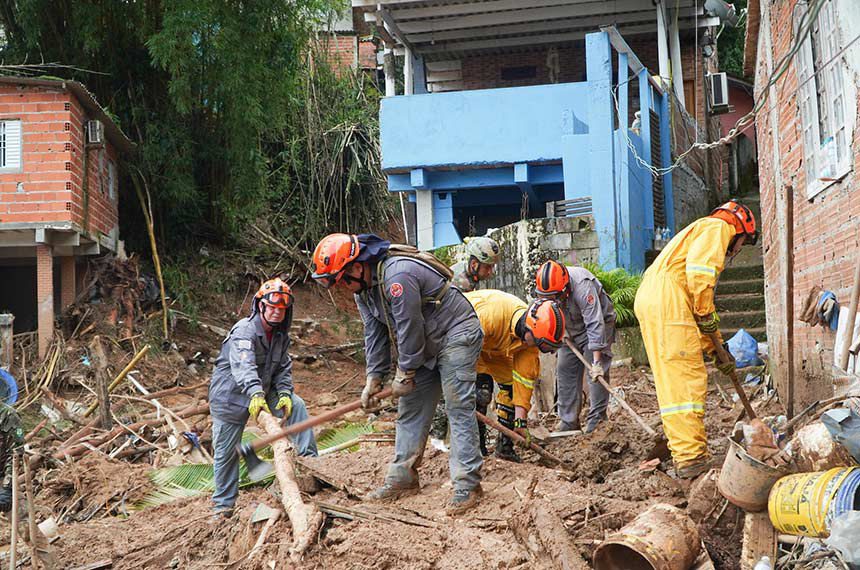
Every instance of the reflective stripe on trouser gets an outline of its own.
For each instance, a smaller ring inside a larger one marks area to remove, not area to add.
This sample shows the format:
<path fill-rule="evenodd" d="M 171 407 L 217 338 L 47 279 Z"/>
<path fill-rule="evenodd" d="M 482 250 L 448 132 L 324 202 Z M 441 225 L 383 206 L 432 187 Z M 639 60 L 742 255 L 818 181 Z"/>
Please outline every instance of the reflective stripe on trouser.
<path fill-rule="evenodd" d="M 649 361 L 652 369 L 663 426 L 675 464 L 681 466 L 690 461 L 700 460 L 709 456 L 703 417 L 707 386 L 707 375 L 698 331 L 687 296 L 679 283 L 669 277 L 656 274 L 647 274 L 636 295 L 635 308 Z"/>
<path fill-rule="evenodd" d="M 475 364 L 481 350 L 483 335 L 476 317 L 473 325 L 447 341 L 437 357 L 437 366 L 432 370 L 423 367 L 416 371 L 415 390 L 399 399 L 396 426 L 395 455 L 386 475 L 386 482 L 394 486 L 412 486 L 418 482 L 417 469 L 421 464 L 432 420 L 440 395 L 444 393 L 445 405 L 451 432 L 449 467 L 454 490 L 471 490 L 480 483 L 482 461 L 476 415 L 476 381 Z"/>
<path fill-rule="evenodd" d="M 513 402 L 513 395 L 514 387 L 512 383 L 497 383 L 499 390 L 496 396 L 495 405 L 498 420 L 501 425 L 510 429 L 514 429 L 515 409 Z"/>
<path fill-rule="evenodd" d="M 579 359 L 568 346 L 564 345 L 558 350 L 556 391 L 558 403 L 558 414 L 562 422 L 568 426 L 579 426 L 582 403 L 582 394 L 583 376 L 588 374 L 583 363 Z M 592 426 L 601 420 L 605 419 L 610 394 L 600 383 L 591 381 L 588 375 L 589 409 L 586 419 L 586 426 Z M 604 355 L 601 360 L 607 383 L 610 379 L 611 357 Z M 593 352 L 586 347 L 578 347 L 587 361 L 593 361 Z"/>
<path fill-rule="evenodd" d="M 214 483 L 213 502 L 215 510 L 231 509 L 237 500 L 239 485 L 239 457 L 235 450 L 241 441 L 245 425 L 226 422 L 213 418 L 212 427 L 214 470 Z M 317 448 L 312 428 L 294 435 L 290 439 L 299 456 L 317 456 Z M 290 425 L 305 420 L 309 417 L 305 403 L 299 396 L 293 394 L 292 399 L 293 405 L 291 415 L 286 424 Z M 267 402 L 274 416 L 283 418 L 283 411 L 274 408 L 279 396 L 271 391 L 267 397 Z"/>

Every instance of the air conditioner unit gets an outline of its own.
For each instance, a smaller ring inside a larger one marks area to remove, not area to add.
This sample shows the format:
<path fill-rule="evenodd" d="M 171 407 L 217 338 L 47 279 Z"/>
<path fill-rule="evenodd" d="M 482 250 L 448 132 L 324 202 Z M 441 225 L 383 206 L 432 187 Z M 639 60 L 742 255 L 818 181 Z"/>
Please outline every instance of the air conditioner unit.
<path fill-rule="evenodd" d="M 92 144 L 102 144 L 104 141 L 104 130 L 103 123 L 98 120 L 89 120 L 86 124 L 87 143 Z"/>
<path fill-rule="evenodd" d="M 729 99 L 727 77 L 725 72 L 708 74 L 708 92 L 711 114 L 721 114 L 729 111 Z"/>

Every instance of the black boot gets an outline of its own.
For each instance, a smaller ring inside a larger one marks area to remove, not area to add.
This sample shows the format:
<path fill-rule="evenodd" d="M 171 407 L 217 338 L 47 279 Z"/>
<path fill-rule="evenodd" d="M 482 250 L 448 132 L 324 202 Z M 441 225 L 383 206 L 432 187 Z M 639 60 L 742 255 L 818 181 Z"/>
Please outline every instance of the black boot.
<path fill-rule="evenodd" d="M 495 456 L 500 459 L 517 463 L 521 463 L 522 461 L 520 457 L 516 451 L 512 440 L 503 434 L 499 434 L 496 444 L 495 452 Z"/>
<path fill-rule="evenodd" d="M 486 457 L 490 454 L 486 446 L 486 440 L 487 426 L 480 421 L 478 424 L 479 438 L 480 450 L 482 457 Z"/>

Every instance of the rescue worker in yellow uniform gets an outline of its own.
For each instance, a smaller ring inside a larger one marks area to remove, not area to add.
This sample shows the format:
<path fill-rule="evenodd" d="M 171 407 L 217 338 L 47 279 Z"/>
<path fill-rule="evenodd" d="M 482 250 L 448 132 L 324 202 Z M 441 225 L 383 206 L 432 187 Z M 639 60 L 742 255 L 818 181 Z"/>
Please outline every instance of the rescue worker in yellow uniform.
<path fill-rule="evenodd" d="M 714 346 L 707 335 L 713 333 L 719 337 L 719 321 L 714 302 L 714 291 L 718 277 L 726 265 L 726 258 L 734 257 L 744 244 L 753 245 L 757 240 L 756 222 L 751 211 L 737 200 L 732 200 L 714 210 L 709 216 L 695 221 L 677 234 L 667 245 L 647 270 L 636 296 L 634 309 L 637 316 L 654 378 L 663 427 L 668 440 L 677 476 L 684 478 L 693 478 L 711 467 L 703 418 L 707 387 L 707 373 L 702 351 L 714 357 Z M 734 367 L 734 362 L 717 362 L 717 368 L 728 375 Z"/>
<path fill-rule="evenodd" d="M 483 346 L 476 366 L 479 382 L 482 376 L 491 382 L 495 381 L 499 388 L 495 403 L 499 423 L 519 433 L 528 439 L 527 418 L 535 383 L 540 374 L 539 352 L 551 353 L 556 351 L 564 341 L 565 319 L 562 309 L 552 300 L 540 299 L 529 305 L 517 297 L 502 291 L 489 289 L 469 292 L 465 295 L 475 309 L 484 332 Z M 499 433 L 494 454 L 501 459 L 517 462 L 522 462 L 509 437 Z"/>

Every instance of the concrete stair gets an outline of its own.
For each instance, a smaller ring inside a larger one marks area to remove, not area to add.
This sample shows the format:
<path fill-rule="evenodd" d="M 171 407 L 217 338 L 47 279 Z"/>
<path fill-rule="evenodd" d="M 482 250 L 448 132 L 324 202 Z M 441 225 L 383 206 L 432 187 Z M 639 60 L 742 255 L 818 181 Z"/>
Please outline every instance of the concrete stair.
<path fill-rule="evenodd" d="M 725 340 L 731 338 L 739 329 L 743 328 L 759 341 L 766 341 L 766 322 L 764 292 L 764 275 L 762 258 L 761 239 L 754 247 L 745 246 L 727 268 L 721 274 L 716 291 L 715 304 L 721 319 L 721 331 Z M 749 206 L 759 222 L 761 220 L 759 195 L 741 197 L 745 204 Z"/>

